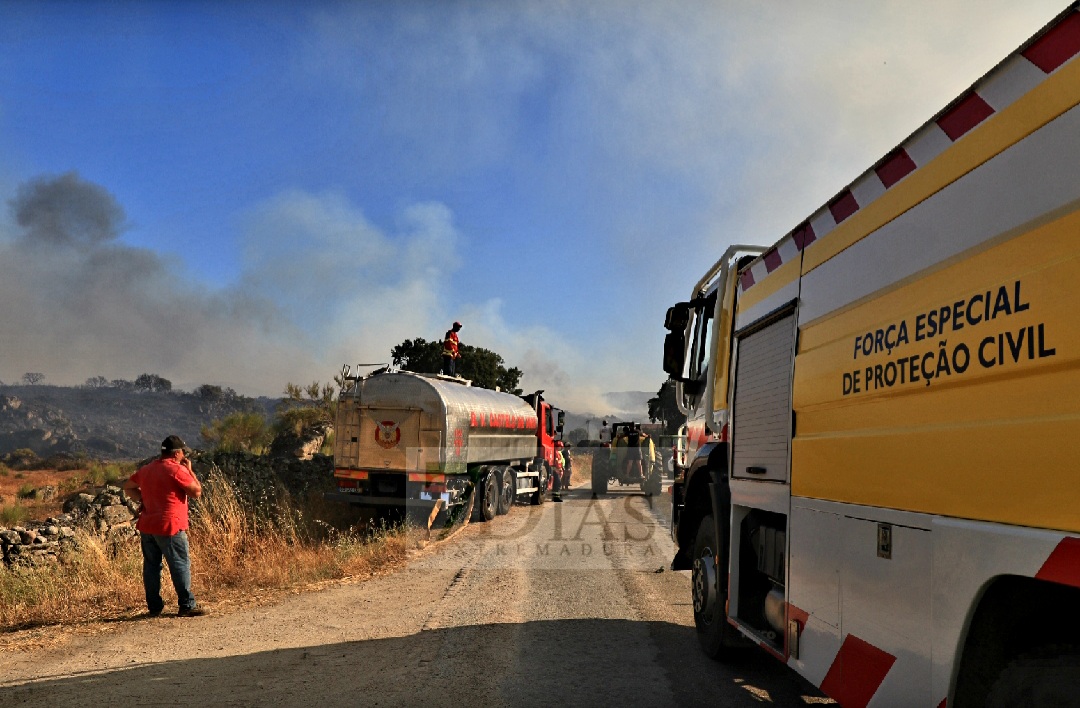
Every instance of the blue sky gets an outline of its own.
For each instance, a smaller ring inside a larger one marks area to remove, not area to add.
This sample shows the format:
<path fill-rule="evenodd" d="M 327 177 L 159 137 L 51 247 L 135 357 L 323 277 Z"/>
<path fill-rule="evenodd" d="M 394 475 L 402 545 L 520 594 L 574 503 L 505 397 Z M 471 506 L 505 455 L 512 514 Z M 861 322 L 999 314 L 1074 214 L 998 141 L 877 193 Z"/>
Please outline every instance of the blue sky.
<path fill-rule="evenodd" d="M 47 383 L 77 384 L 92 376 L 132 379 L 144 371 L 163 375 L 181 388 L 216 382 L 250 394 L 278 394 L 287 382 L 328 381 L 344 362 L 381 362 L 405 338 L 438 339 L 454 319 L 463 321 L 462 342 L 491 348 L 525 371 L 525 388 L 542 388 L 571 411 L 605 413 L 604 392 L 659 388 L 664 314 L 732 241 L 772 244 L 1066 7 L 1063 1 L 739 2 L 609 0 L 597 2 L 428 1 L 304 2 L 68 2 L 0 0 L 0 379 L 10 383 L 27 371 L 43 371 Z"/>

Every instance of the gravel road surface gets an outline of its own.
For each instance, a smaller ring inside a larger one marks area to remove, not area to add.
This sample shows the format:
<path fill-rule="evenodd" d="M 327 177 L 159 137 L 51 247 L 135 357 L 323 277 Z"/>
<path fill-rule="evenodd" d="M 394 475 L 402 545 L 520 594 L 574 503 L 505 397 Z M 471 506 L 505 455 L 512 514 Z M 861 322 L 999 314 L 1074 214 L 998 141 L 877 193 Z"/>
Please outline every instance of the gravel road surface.
<path fill-rule="evenodd" d="M 585 485 L 564 494 L 564 503 L 514 507 L 509 515 L 467 526 L 450 539 L 421 550 L 403 569 L 382 577 L 281 598 L 269 604 L 236 609 L 214 608 L 202 618 L 161 617 L 112 622 L 93 633 L 77 633 L 35 648 L 10 648 L 0 654 L 0 706 L 241 706 L 260 705 L 371 706 L 595 706 L 797 706 L 825 702 L 820 693 L 774 659 L 754 649 L 734 664 L 711 662 L 700 653 L 694 632 L 688 573 L 667 571 L 673 551 L 668 529 L 669 495 L 652 501 L 635 489 L 616 487 L 598 500 Z"/>

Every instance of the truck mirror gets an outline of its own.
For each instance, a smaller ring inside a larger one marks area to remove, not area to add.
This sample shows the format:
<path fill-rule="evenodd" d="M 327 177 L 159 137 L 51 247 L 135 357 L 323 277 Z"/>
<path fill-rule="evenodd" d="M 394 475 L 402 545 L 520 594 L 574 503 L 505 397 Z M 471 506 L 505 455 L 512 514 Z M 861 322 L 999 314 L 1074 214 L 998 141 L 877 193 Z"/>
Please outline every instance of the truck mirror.
<path fill-rule="evenodd" d="M 685 335 L 682 329 L 670 331 L 666 336 L 664 344 L 663 369 L 668 375 L 677 380 L 682 377 L 685 364 Z"/>
<path fill-rule="evenodd" d="M 565 424 L 565 412 L 559 411 L 557 419 L 557 429 L 560 433 L 563 429 Z"/>
<path fill-rule="evenodd" d="M 669 308 L 666 313 L 664 327 L 670 331 L 675 332 L 684 330 L 689 322 L 691 311 L 691 303 L 683 302 L 675 305 Z"/>

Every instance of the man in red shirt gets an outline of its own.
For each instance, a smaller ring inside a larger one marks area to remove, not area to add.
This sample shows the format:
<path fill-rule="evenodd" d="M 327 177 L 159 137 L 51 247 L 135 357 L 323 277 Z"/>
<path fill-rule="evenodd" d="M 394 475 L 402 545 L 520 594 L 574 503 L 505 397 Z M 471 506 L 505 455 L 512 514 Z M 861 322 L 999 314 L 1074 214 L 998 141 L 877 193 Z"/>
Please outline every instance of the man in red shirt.
<path fill-rule="evenodd" d="M 179 603 L 179 616 L 202 616 L 206 612 L 197 606 L 191 587 L 189 548 L 186 531 L 188 527 L 187 497 L 199 498 L 202 492 L 201 484 L 192 472 L 190 459 L 185 456 L 185 443 L 177 436 L 171 435 L 162 442 L 160 458 L 140 468 L 124 484 L 124 493 L 142 505 L 136 527 L 140 531 L 143 560 L 143 579 L 149 616 L 159 616 L 165 607 L 160 594 L 162 558 L 166 561 Z"/>

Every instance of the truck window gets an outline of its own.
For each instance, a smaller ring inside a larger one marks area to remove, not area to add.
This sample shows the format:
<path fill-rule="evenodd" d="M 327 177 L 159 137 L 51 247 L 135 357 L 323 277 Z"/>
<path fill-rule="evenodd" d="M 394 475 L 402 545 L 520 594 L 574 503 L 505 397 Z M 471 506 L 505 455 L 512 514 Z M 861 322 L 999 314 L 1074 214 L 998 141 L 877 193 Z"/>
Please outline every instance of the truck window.
<path fill-rule="evenodd" d="M 701 305 L 695 309 L 694 335 L 689 366 L 689 379 L 700 380 L 705 374 L 707 367 L 708 346 L 711 336 L 716 299 L 715 289 L 711 296 Z"/>

